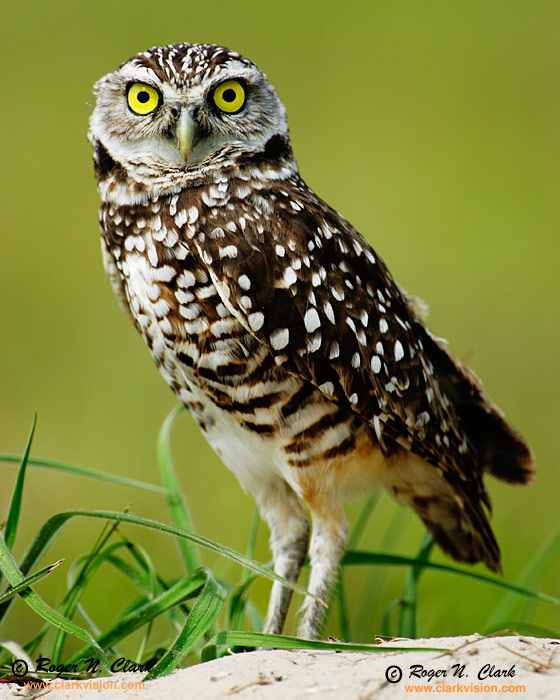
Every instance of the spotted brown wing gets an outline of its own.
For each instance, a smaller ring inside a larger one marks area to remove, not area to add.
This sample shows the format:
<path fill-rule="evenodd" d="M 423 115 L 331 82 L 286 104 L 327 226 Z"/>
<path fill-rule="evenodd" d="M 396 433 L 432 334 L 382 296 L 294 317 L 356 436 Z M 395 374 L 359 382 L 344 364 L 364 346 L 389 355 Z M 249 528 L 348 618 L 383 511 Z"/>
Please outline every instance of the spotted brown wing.
<path fill-rule="evenodd" d="M 236 205 L 237 219 L 230 221 L 207 216 L 204 239 L 196 242 L 224 304 L 256 338 L 267 346 L 279 366 L 311 382 L 331 399 L 346 405 L 373 426 L 383 449 L 389 451 L 397 445 L 416 452 L 435 465 L 455 470 L 458 455 L 465 454 L 469 446 L 450 403 L 433 375 L 433 366 L 423 347 L 425 330 L 402 292 L 365 239 L 344 220 L 308 190 L 300 186 L 276 194 L 276 210 L 265 217 L 257 204 L 241 201 Z"/>

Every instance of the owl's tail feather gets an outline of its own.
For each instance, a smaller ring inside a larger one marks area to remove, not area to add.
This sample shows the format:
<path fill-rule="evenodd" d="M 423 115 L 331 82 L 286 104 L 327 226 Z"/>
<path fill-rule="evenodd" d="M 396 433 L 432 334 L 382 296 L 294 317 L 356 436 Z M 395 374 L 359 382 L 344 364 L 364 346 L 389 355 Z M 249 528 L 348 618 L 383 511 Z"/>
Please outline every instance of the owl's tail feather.
<path fill-rule="evenodd" d="M 431 520 L 420 512 L 418 508 L 414 508 L 422 519 L 427 529 L 444 552 L 460 562 L 474 564 L 482 561 L 492 572 L 502 573 L 501 560 L 501 553 L 493 532 L 488 522 L 484 516 L 484 527 L 477 531 L 472 528 L 472 521 L 464 515 L 460 518 L 460 509 L 456 506 L 450 506 L 447 514 L 455 516 L 455 522 L 453 527 L 446 527 L 438 520 Z M 475 519 L 480 527 L 480 518 Z"/>
<path fill-rule="evenodd" d="M 493 403 L 483 390 L 482 383 L 474 373 L 453 356 L 449 354 L 444 346 L 428 333 L 423 342 L 428 344 L 427 351 L 434 366 L 435 374 L 443 390 L 450 399 L 470 441 L 477 448 L 481 469 L 501 480 L 513 484 L 531 484 L 535 479 L 535 460 L 532 450 L 520 434 L 508 424 L 499 408 Z"/>
<path fill-rule="evenodd" d="M 476 481 L 468 482 L 455 477 L 452 473 L 443 473 L 417 455 L 403 451 L 392 460 L 391 467 L 387 474 L 387 486 L 390 493 L 402 504 L 412 507 L 424 523 L 426 527 L 442 550 L 458 561 L 473 564 L 482 560 L 494 572 L 501 572 L 501 557 L 499 548 L 485 511 Z"/>

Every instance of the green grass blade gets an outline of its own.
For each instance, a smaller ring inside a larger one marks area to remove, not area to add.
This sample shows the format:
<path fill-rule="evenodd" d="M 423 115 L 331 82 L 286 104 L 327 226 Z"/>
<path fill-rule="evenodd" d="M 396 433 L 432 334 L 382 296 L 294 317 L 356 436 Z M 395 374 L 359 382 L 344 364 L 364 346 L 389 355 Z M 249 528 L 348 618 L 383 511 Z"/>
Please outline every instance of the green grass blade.
<path fill-rule="evenodd" d="M 119 619 L 104 632 L 98 639 L 97 645 L 107 648 L 118 642 L 172 607 L 180 603 L 191 595 L 193 591 L 202 586 L 206 578 L 203 572 L 195 572 L 189 576 L 178 581 L 167 590 L 163 592 L 152 600 L 146 602 Z M 73 655 L 66 663 L 71 664 L 91 655 L 95 648 L 90 646 Z"/>
<path fill-rule="evenodd" d="M 336 585 L 335 592 L 333 599 L 336 599 L 338 612 L 339 628 L 339 634 L 342 640 L 346 640 L 350 638 L 350 620 L 348 612 L 348 608 L 345 584 L 344 575 L 344 568 L 341 567 Z"/>
<path fill-rule="evenodd" d="M 387 653 L 388 648 L 377 645 L 367 644 L 358 644 L 301 639 L 301 638 L 276 635 L 258 633 L 234 631 L 224 631 L 217 634 L 203 651 L 203 661 L 209 660 L 214 652 L 213 648 L 220 646 L 233 647 L 237 646 L 246 647 L 262 647 L 280 649 L 302 649 L 319 650 L 375 652 Z M 435 651 L 442 652 L 450 650 L 441 648 L 397 647 L 390 646 L 390 651 Z"/>
<path fill-rule="evenodd" d="M 251 574 L 247 569 L 243 569 L 240 583 L 234 587 L 230 594 L 227 612 L 227 625 L 228 629 L 238 629 L 243 627 L 244 616 L 248 605 L 248 589 L 256 577 L 255 574 Z M 251 525 L 247 546 L 245 551 L 245 555 L 252 559 L 254 554 L 260 519 L 258 508 L 255 508 Z"/>
<path fill-rule="evenodd" d="M 255 508 L 251 525 L 249 536 L 245 553 L 248 558 L 253 559 L 256 543 L 260 518 L 258 508 Z M 249 576 L 248 571 L 244 569 L 242 575 L 242 579 L 243 579 Z"/>
<path fill-rule="evenodd" d="M 340 636 L 344 639 L 350 639 L 350 617 L 348 613 L 348 608 L 345 584 L 345 576 L 344 565 L 340 567 L 338 578 L 334 592 L 333 599 L 337 602 Z M 362 509 L 349 537 L 348 548 L 352 549 L 356 547 L 380 498 L 380 492 L 374 492 L 368 499 Z"/>
<path fill-rule="evenodd" d="M 523 587 L 533 586 L 543 572 L 558 556 L 560 552 L 560 526 L 558 526 L 550 535 L 542 545 L 517 579 L 516 584 Z M 503 620 L 512 619 L 519 602 L 511 595 L 506 595 L 502 599 L 495 607 L 487 621 L 486 626 L 491 629 L 501 626 Z"/>
<path fill-rule="evenodd" d="M 96 542 L 92 551 L 85 557 L 82 565 L 74 581 L 71 585 L 62 602 L 59 608 L 60 613 L 71 620 L 87 587 L 100 567 L 111 553 L 126 545 L 121 542 L 117 542 L 104 549 L 103 548 L 107 540 L 112 534 L 111 530 L 104 533 L 102 538 Z M 59 630 L 55 636 L 51 655 L 52 661 L 55 665 L 60 663 L 64 641 L 66 636 L 63 630 Z"/>
<path fill-rule="evenodd" d="M 344 565 L 361 565 L 366 564 L 407 566 L 419 564 L 425 568 L 451 573 L 499 587 L 514 593 L 556 605 L 560 605 L 560 599 L 547 594 L 538 592 L 503 580 L 498 578 L 451 566 L 428 561 L 423 562 L 415 558 L 385 553 L 360 551 L 355 550 L 346 552 L 343 558 Z"/>
<path fill-rule="evenodd" d="M 26 588 L 18 594 L 38 615 L 58 628 L 62 629 L 88 644 L 98 655 L 105 668 L 109 668 L 109 662 L 102 648 L 98 645 L 90 634 L 52 608 L 44 601 L 30 588 Z M 3 538 L 0 534 L 0 569 L 12 587 L 16 586 L 24 580 L 24 576 L 18 568 Z"/>
<path fill-rule="evenodd" d="M 341 566 L 333 597 L 337 604 L 340 635 L 343 640 L 351 638 L 350 623 L 350 617 L 348 611 L 348 607 L 345 584 L 345 573 L 344 566 Z M 381 495 L 380 492 L 374 492 L 367 500 L 358 517 L 350 535 L 348 544 L 348 548 L 354 549 L 357 545 L 379 501 Z"/>
<path fill-rule="evenodd" d="M 174 525 L 184 532 L 192 532 L 191 518 L 176 475 L 171 453 L 171 442 L 170 437 L 172 425 L 179 414 L 185 410 L 184 406 L 178 404 L 169 414 L 165 420 L 159 432 L 157 443 L 157 459 L 163 484 L 167 491 L 167 503 Z M 181 538 L 178 542 L 179 547 L 188 574 L 202 566 L 197 548 L 192 541 Z"/>
<path fill-rule="evenodd" d="M 374 492 L 368 499 L 363 508 L 354 526 L 348 542 L 348 549 L 355 549 L 365 529 L 381 497 L 381 492 Z"/>
<path fill-rule="evenodd" d="M 134 479 L 123 477 L 118 475 L 71 464 L 43 458 L 34 458 L 30 457 L 27 462 L 31 466 L 43 467 L 49 469 L 61 471 L 84 477 L 148 491 L 167 496 L 169 492 L 165 488 Z M 21 455 L 6 454 L 2 453 L 0 456 L 0 462 L 11 463 L 20 463 L 22 459 Z"/>
<path fill-rule="evenodd" d="M 354 602 L 353 618 L 355 622 L 367 637 L 362 637 L 362 641 L 371 641 L 370 636 L 376 628 L 376 612 L 379 608 L 379 602 L 384 598 L 388 581 L 394 575 L 390 567 L 382 567 L 376 566 L 363 572 L 361 594 Z M 395 552 L 402 537 L 407 528 L 407 509 L 398 508 L 393 510 L 393 514 L 383 528 L 383 534 L 379 544 L 380 551 Z"/>
<path fill-rule="evenodd" d="M 131 524 L 146 527 L 161 532 L 190 540 L 203 547 L 230 559 L 243 566 L 271 579 L 277 580 L 285 586 L 298 593 L 305 595 L 310 595 L 302 586 L 288 581 L 277 574 L 272 570 L 236 551 L 206 538 L 189 532 L 184 532 L 175 527 L 153 520 L 126 513 L 110 511 L 89 511 L 77 510 L 60 513 L 50 518 L 42 527 L 25 555 L 20 568 L 26 575 L 34 564 L 50 545 L 62 527 L 73 518 L 82 517 L 107 520 Z"/>
<path fill-rule="evenodd" d="M 241 580 L 240 584 L 234 588 L 229 597 L 229 602 L 227 614 L 227 625 L 228 629 L 238 629 L 242 626 L 244 617 L 248 602 L 247 596 L 249 588 L 256 578 L 256 574 L 252 574 Z"/>
<path fill-rule="evenodd" d="M 175 581 L 170 584 L 167 583 L 156 574 L 154 579 L 147 580 L 144 573 L 120 557 L 111 555 L 107 561 L 135 586 L 140 593 L 144 601 L 148 600 L 162 593 L 163 591 L 168 590 Z M 188 611 L 186 605 L 181 605 L 171 609 L 166 612 L 166 616 L 174 629 L 179 630 L 184 624 Z M 132 610 L 138 603 L 133 601 L 130 608 Z"/>
<path fill-rule="evenodd" d="M 548 628 L 521 620 L 516 621 L 505 621 L 503 625 L 497 626 L 485 632 L 488 635 L 494 635 L 500 632 L 504 632 L 510 635 L 512 630 L 519 634 L 524 634 L 539 637 L 549 638 L 557 640 L 560 638 L 560 630 Z"/>
<path fill-rule="evenodd" d="M 156 594 L 168 587 L 158 575 L 155 566 L 147 552 L 144 548 L 128 539 L 119 529 L 118 533 L 127 547 L 126 551 L 130 556 L 136 565 L 129 565 L 120 571 L 131 581 L 136 588 L 147 596 Z"/>
<path fill-rule="evenodd" d="M 199 639 L 207 632 L 217 619 L 224 605 L 226 596 L 224 588 L 217 583 L 211 573 L 207 570 L 207 581 L 191 611 L 183 628 L 170 648 L 143 680 L 150 680 L 171 673 Z"/>
<path fill-rule="evenodd" d="M 411 567 L 406 577 L 400 608 L 396 636 L 414 639 L 417 635 L 418 599 L 418 582 L 434 544 L 433 538 L 428 533 L 424 537 L 416 558 L 421 563 L 415 564 Z"/>
<path fill-rule="evenodd" d="M 5 527 L 4 534 L 5 542 L 9 550 L 13 550 L 13 545 L 15 541 L 21 508 L 23 491 L 26 472 L 31 447 L 35 431 L 37 419 L 37 414 L 35 414 L 32 423 L 25 450 L 21 460 L 13 492 L 9 511 Z"/>
<path fill-rule="evenodd" d="M 401 604 L 401 597 L 393 600 L 389 603 L 385 609 L 382 614 L 381 625 L 381 635 L 384 637 L 392 637 L 392 626 L 391 621 L 392 617 L 399 608 Z"/>
<path fill-rule="evenodd" d="M 16 660 L 20 659 L 26 662 L 29 669 L 32 673 L 35 669 L 35 665 L 32 659 L 26 652 L 17 642 L 5 640 L 0 642 L 0 648 L 5 650 L 11 659 Z M 0 673 L 5 668 L 10 674 L 12 671 L 11 664 L 8 666 L 3 665 L 3 669 L 0 669 Z M 4 662 L 7 659 L 3 653 L 2 657 Z"/>
<path fill-rule="evenodd" d="M 17 585 L 9 588 L 5 593 L 0 596 L 0 604 L 1 604 L 9 600 L 14 596 L 44 578 L 60 565 L 64 560 L 62 559 L 46 567 L 40 571 L 24 579 Z"/>
<path fill-rule="evenodd" d="M 143 595 L 140 601 L 142 605 L 166 591 L 170 588 L 159 579 L 152 563 L 147 554 L 124 538 L 117 542 L 107 545 L 107 539 L 114 533 L 114 526 L 103 538 L 98 540 L 91 553 L 84 558 L 85 563 L 81 568 L 64 599 L 61 611 L 66 617 L 72 617 L 86 588 L 101 565 L 106 562 L 114 566 L 134 584 Z M 166 613 L 172 623 L 178 626 L 184 623 L 185 615 L 174 608 L 170 608 Z M 55 664 L 60 662 L 63 637 L 56 636 L 51 656 Z M 133 555 L 134 561 L 139 564 L 138 568 L 126 562 L 114 553 L 124 548 Z M 198 586 L 192 589 L 190 595 L 195 594 L 205 581 L 201 580 Z M 139 603 L 135 602 L 127 613 L 138 607 Z"/>
<path fill-rule="evenodd" d="M 107 557 L 107 563 L 111 564 L 118 571 L 142 594 L 146 597 L 153 594 L 157 594 L 163 590 L 163 587 L 157 585 L 146 571 L 128 562 L 121 557 L 110 554 Z"/>

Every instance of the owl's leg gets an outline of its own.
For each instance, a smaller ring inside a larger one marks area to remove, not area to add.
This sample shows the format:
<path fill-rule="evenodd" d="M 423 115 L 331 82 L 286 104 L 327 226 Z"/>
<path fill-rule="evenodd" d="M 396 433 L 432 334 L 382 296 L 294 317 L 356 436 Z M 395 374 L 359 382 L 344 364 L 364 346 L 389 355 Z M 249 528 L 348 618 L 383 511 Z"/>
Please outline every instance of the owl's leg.
<path fill-rule="evenodd" d="M 329 591 L 338 571 L 339 564 L 347 542 L 348 534 L 347 522 L 340 502 L 330 502 L 328 509 L 311 510 L 312 520 L 312 532 L 309 552 L 311 567 L 311 572 L 308 585 L 308 591 L 326 603 L 329 603 Z M 299 636 L 308 639 L 315 639 L 321 631 L 321 622 L 325 608 L 323 604 L 316 599 L 308 596 L 303 603 L 302 616 L 298 631 Z"/>
<path fill-rule="evenodd" d="M 279 482 L 257 496 L 260 509 L 270 528 L 270 542 L 274 563 L 274 571 L 285 579 L 296 583 L 308 550 L 310 525 L 307 513 L 294 491 L 284 482 Z M 265 633 L 274 634 L 281 634 L 285 621 L 292 595 L 292 591 L 277 581 L 273 582 L 271 594 L 264 629 Z"/>

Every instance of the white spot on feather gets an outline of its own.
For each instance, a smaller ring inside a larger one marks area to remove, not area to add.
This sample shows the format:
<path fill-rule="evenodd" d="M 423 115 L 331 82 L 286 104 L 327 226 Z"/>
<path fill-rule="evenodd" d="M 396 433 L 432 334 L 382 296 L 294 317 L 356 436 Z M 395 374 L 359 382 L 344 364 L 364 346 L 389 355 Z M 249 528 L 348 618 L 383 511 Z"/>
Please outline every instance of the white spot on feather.
<path fill-rule="evenodd" d="M 291 266 L 288 266 L 285 271 L 282 279 L 279 285 L 281 287 L 287 288 L 294 284 L 297 280 L 297 276 L 294 270 Z"/>
<path fill-rule="evenodd" d="M 243 295 L 240 299 L 240 306 L 246 311 L 248 311 L 252 306 L 252 302 L 251 298 L 245 295 Z"/>
<path fill-rule="evenodd" d="M 321 326 L 321 324 L 319 316 L 315 308 L 311 308 L 305 313 L 304 320 L 305 325 L 307 332 L 311 333 Z"/>
<path fill-rule="evenodd" d="M 249 290 L 251 286 L 251 282 L 247 275 L 243 274 L 238 278 L 238 283 L 241 288 L 245 290 Z"/>
<path fill-rule="evenodd" d="M 261 312 L 255 312 L 250 314 L 248 318 L 250 327 L 253 331 L 257 331 L 261 329 L 264 323 L 264 314 Z M 272 338 L 271 341 L 272 343 Z"/>
<path fill-rule="evenodd" d="M 335 324 L 335 317 L 333 308 L 330 302 L 327 301 L 324 305 L 324 310 L 327 317 L 329 321 L 333 324 Z"/>
<path fill-rule="evenodd" d="M 234 245 L 228 245 L 221 249 L 220 250 L 220 259 L 225 257 L 230 258 L 236 258 L 238 254 L 238 248 Z"/>
<path fill-rule="evenodd" d="M 176 270 L 172 266 L 168 265 L 163 265 L 153 271 L 153 276 L 155 280 L 165 282 L 169 282 L 174 278 L 176 274 Z"/>
<path fill-rule="evenodd" d="M 270 336 L 270 340 L 272 347 L 276 350 L 280 350 L 284 348 L 288 345 L 289 341 L 289 330 L 286 328 L 281 328 L 273 331 Z"/>
<path fill-rule="evenodd" d="M 187 223 L 188 217 L 187 212 L 183 209 L 177 213 L 175 217 L 175 221 L 176 225 L 180 228 L 185 224 Z"/>
<path fill-rule="evenodd" d="M 193 273 L 185 269 L 178 278 L 177 283 L 178 286 L 187 288 L 193 286 L 196 281 L 195 277 Z"/>
<path fill-rule="evenodd" d="M 382 443 L 382 434 L 381 429 L 380 420 L 378 415 L 374 415 L 373 419 L 375 432 L 378 440 L 381 445 Z"/>
<path fill-rule="evenodd" d="M 315 335 L 310 338 L 308 337 L 306 345 L 307 349 L 310 353 L 316 352 L 321 346 L 322 341 L 322 337 L 320 333 L 316 333 Z"/>
<path fill-rule="evenodd" d="M 194 300 L 194 295 L 190 292 L 184 291 L 178 288 L 175 292 L 175 296 L 180 304 L 187 304 Z"/>

